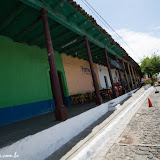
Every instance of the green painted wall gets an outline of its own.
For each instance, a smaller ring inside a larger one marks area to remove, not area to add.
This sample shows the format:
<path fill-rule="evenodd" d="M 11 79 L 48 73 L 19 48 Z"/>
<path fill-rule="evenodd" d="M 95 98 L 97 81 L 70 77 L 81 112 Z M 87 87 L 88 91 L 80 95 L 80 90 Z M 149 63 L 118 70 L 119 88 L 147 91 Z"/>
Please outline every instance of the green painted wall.
<path fill-rule="evenodd" d="M 48 60 L 47 53 L 46 49 L 41 49 L 36 46 L 29 46 L 25 44 L 13 42 L 11 39 L 1 36 L 0 37 L 0 108 L 18 105 L 51 99 L 53 98 L 52 96 L 51 89 L 49 73 L 49 65 Z M 64 92 L 65 96 L 69 96 L 68 89 L 66 81 L 65 74 L 62 61 L 61 56 L 57 51 L 55 54 L 57 69 L 61 72 L 63 84 Z"/>
<path fill-rule="evenodd" d="M 60 73 L 61 74 L 61 78 L 63 87 L 64 96 L 67 97 L 69 96 L 68 88 L 65 74 L 63 63 L 62 58 L 60 53 L 59 55 L 59 53 L 55 51 L 55 56 L 57 69 Z"/>

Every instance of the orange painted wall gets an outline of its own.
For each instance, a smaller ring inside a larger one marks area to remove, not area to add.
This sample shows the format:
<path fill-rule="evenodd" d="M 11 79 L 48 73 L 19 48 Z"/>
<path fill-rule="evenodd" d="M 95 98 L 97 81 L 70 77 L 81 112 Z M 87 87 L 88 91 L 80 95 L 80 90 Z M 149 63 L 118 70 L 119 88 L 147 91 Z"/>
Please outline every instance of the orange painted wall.
<path fill-rule="evenodd" d="M 89 62 L 87 61 L 81 60 L 77 58 L 74 58 L 70 56 L 65 55 L 67 54 L 62 54 L 62 59 L 64 68 L 67 81 L 68 88 L 69 92 L 69 96 L 70 95 L 81 93 L 84 93 L 90 91 L 94 91 L 93 83 L 91 74 L 90 72 L 84 72 L 85 69 L 84 68 L 88 68 L 86 70 L 88 71 L 88 69 L 90 70 Z M 99 84 L 100 81 L 99 80 L 97 66 L 98 65 L 94 64 L 94 67 L 98 82 L 99 85 L 100 83 Z M 83 70 L 82 68 L 83 67 Z"/>

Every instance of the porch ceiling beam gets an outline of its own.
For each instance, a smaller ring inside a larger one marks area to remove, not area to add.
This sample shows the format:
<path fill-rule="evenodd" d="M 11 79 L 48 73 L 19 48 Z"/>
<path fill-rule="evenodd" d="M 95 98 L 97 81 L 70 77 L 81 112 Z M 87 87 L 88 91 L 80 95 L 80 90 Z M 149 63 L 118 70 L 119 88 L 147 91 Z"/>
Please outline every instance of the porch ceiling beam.
<path fill-rule="evenodd" d="M 69 29 L 78 34 L 82 36 L 87 35 L 89 41 L 102 48 L 106 48 L 108 52 L 109 52 L 114 55 L 116 55 L 116 53 L 108 48 L 109 47 L 103 44 L 103 43 L 99 41 L 90 34 L 86 33 L 84 29 L 81 29 L 81 27 L 77 25 L 79 24 L 73 23 L 68 22 L 66 18 L 62 15 L 61 14 L 57 14 L 58 10 L 57 12 L 54 11 L 52 7 L 46 4 L 44 4 L 44 2 L 37 0 L 18 0 L 34 8 L 39 11 L 42 8 L 44 8 L 48 10 L 48 16 L 55 21 L 56 21 L 64 26 Z M 66 0 L 64 0 L 65 2 L 62 4 L 66 3 L 64 4 L 69 3 Z M 102 34 L 104 37 L 104 33 L 103 33 L 99 31 L 101 35 Z M 87 18 L 86 19 L 87 21 Z"/>
<path fill-rule="evenodd" d="M 78 25 L 80 28 L 84 26 L 89 22 L 90 22 L 88 18 L 87 20 L 80 22 Z"/>
<path fill-rule="evenodd" d="M 93 57 L 94 64 L 96 61 L 96 63 L 100 63 L 105 62 L 104 56 L 103 58 L 102 55 L 99 59 L 97 55 L 97 58 Z M 83 59 L 88 61 L 88 59 L 87 55 L 83 56 L 85 55 L 78 54 L 73 57 L 78 57 L 79 59 Z M 103 59 L 104 59 L 104 60 L 103 61 Z"/>
<path fill-rule="evenodd" d="M 19 33 L 18 33 L 15 35 L 13 36 L 17 39 L 19 39 L 24 36 L 25 33 L 32 29 L 39 24 L 40 21 L 42 21 L 42 18 L 40 17 L 37 19 L 25 29 Z"/>
<path fill-rule="evenodd" d="M 96 52 L 92 52 L 92 56 L 99 56 L 97 55 L 103 52 L 100 50 Z"/>
<path fill-rule="evenodd" d="M 123 56 L 124 55 L 123 52 L 122 52 L 119 50 L 114 50 L 118 55 Z"/>
<path fill-rule="evenodd" d="M 105 57 L 103 56 L 100 57 L 96 56 L 92 58 L 94 59 L 92 60 L 99 61 L 105 61 Z"/>
<path fill-rule="evenodd" d="M 22 3 L 21 3 L 15 8 L 14 8 L 4 21 L 4 23 L 3 21 L 0 25 L 0 31 L 1 31 L 5 28 L 12 22 L 13 22 L 16 17 L 23 12 L 23 11 L 26 7 L 27 6 Z"/>
<path fill-rule="evenodd" d="M 94 58 L 92 59 L 105 59 L 105 56 L 103 55 L 98 55 L 100 56 L 97 55 L 92 57 Z"/>
<path fill-rule="evenodd" d="M 96 48 L 98 49 L 92 50 L 91 54 L 98 53 L 96 52 L 101 52 L 102 49 L 98 47 Z"/>
<path fill-rule="evenodd" d="M 113 49 L 115 52 L 117 54 L 119 50 L 117 49 Z"/>
<path fill-rule="evenodd" d="M 88 53 L 86 53 L 86 49 L 84 48 L 80 50 L 79 49 L 78 53 L 83 56 L 84 56 Z"/>
<path fill-rule="evenodd" d="M 40 41 L 44 38 L 44 34 L 43 33 L 39 35 L 32 39 L 27 42 L 29 44 L 30 44 L 34 42 L 34 43 Z"/>
<path fill-rule="evenodd" d="M 113 44 L 113 45 L 110 44 L 108 48 L 111 49 L 115 49 L 116 47 L 117 46 Z"/>
<path fill-rule="evenodd" d="M 118 55 L 123 56 L 124 54 L 124 53 L 120 51 L 119 50 Z"/>
<path fill-rule="evenodd" d="M 78 36 L 73 36 L 72 38 L 66 39 L 62 42 L 58 43 L 57 42 L 53 43 L 57 46 L 55 47 L 61 49 L 61 47 L 72 41 L 74 41 L 76 38 L 78 42 L 79 40 L 80 42 L 80 36 L 76 35 Z"/>
<path fill-rule="evenodd" d="M 120 53 L 124 55 L 125 55 L 124 51 L 123 51 L 119 49 L 119 53 Z"/>
<path fill-rule="evenodd" d="M 73 52 L 77 52 L 77 49 L 82 48 L 80 47 L 84 46 L 84 44 L 81 40 L 78 44 L 77 42 L 73 47 L 72 45 L 68 47 L 70 48 L 67 49 L 63 48 L 65 49 L 61 49 L 65 52 L 71 52 L 69 53 Z"/>
<path fill-rule="evenodd" d="M 116 51 L 120 51 L 120 49 L 118 48 L 112 48 Z"/>
<path fill-rule="evenodd" d="M 86 30 L 87 33 L 91 33 L 96 29 L 93 27 L 90 28 Z"/>
<path fill-rule="evenodd" d="M 56 41 L 61 39 L 72 34 L 74 32 L 71 31 L 69 31 L 65 33 L 60 33 L 62 34 L 56 36 L 59 38 L 56 38 Z"/>
<path fill-rule="evenodd" d="M 69 22 L 74 18 L 76 18 L 78 13 L 76 12 L 73 13 L 67 17 L 67 21 L 69 21 Z"/>
<path fill-rule="evenodd" d="M 108 40 L 107 37 L 103 35 L 102 36 L 98 36 L 100 37 L 96 39 L 100 40 L 99 41 L 104 43 L 104 41 L 107 41 L 109 45 L 110 40 L 109 42 L 109 38 Z"/>
<path fill-rule="evenodd" d="M 114 48 L 111 49 L 114 50 L 115 54 L 116 52 L 116 55 L 118 50 Z"/>
<path fill-rule="evenodd" d="M 120 47 L 115 44 L 111 44 L 111 42 L 108 48 L 111 49 L 116 49 L 123 50 L 120 48 L 118 48 Z"/>
<path fill-rule="evenodd" d="M 125 54 L 123 50 L 122 50 L 118 47 L 116 50 L 122 55 L 124 55 Z M 120 59 L 120 58 L 119 57 L 119 59 Z"/>
<path fill-rule="evenodd" d="M 86 55 L 86 48 L 84 48 L 80 50 L 77 52 L 82 55 Z M 95 47 L 95 45 L 90 45 L 90 49 L 91 49 Z"/>
<path fill-rule="evenodd" d="M 91 53 L 92 53 L 96 52 L 102 49 L 98 47 L 93 49 L 92 48 Z"/>
<path fill-rule="evenodd" d="M 97 56 L 93 56 L 93 60 L 98 60 L 103 58 Z"/>
<path fill-rule="evenodd" d="M 27 43 L 30 43 L 28 44 L 35 42 L 33 43 L 38 42 L 39 42 L 38 45 L 40 43 L 41 45 L 41 41 L 44 37 L 44 33 L 43 32 L 36 37 L 28 41 Z M 63 26 L 59 25 L 58 25 L 56 26 L 51 27 L 51 34 L 57 29 L 58 29 Z"/>
<path fill-rule="evenodd" d="M 100 63 L 101 63 L 105 61 L 105 60 L 104 56 L 103 58 L 100 58 L 96 57 L 98 58 L 93 58 L 94 63 L 97 63 L 95 64 Z"/>
<path fill-rule="evenodd" d="M 82 55 L 77 52 L 76 52 L 72 54 L 68 54 L 72 56 L 72 57 L 76 57 L 80 59 L 87 60 L 88 61 L 87 53 L 86 55 Z"/>
<path fill-rule="evenodd" d="M 101 66 L 102 65 L 107 67 L 107 62 L 103 61 L 105 62 L 101 62 Z"/>
<path fill-rule="evenodd" d="M 98 39 L 99 41 L 99 37 L 100 39 L 102 35 L 103 34 L 99 33 L 95 35 L 94 34 L 94 38 Z"/>
<path fill-rule="evenodd" d="M 109 46 L 110 40 L 107 38 L 102 38 L 100 39 L 99 40 L 99 41 L 103 41 L 103 42 L 108 44 Z"/>
<path fill-rule="evenodd" d="M 63 8 L 64 4 L 66 0 L 59 0 L 55 6 L 54 6 L 53 10 L 56 12 L 62 8 Z"/>
<path fill-rule="evenodd" d="M 92 46 L 92 50 L 90 51 L 96 50 L 98 47 L 99 49 L 99 47 L 93 44 L 94 45 L 89 45 Z"/>
<path fill-rule="evenodd" d="M 120 50 L 118 49 L 120 48 L 111 47 L 110 48 L 112 51 L 113 49 L 117 56 L 117 52 L 118 54 Z M 123 55 L 121 51 L 120 55 Z"/>
<path fill-rule="evenodd" d="M 75 56 L 81 59 L 88 60 L 87 54 L 86 56 L 84 56 L 80 55 L 82 54 L 78 54 Z"/>

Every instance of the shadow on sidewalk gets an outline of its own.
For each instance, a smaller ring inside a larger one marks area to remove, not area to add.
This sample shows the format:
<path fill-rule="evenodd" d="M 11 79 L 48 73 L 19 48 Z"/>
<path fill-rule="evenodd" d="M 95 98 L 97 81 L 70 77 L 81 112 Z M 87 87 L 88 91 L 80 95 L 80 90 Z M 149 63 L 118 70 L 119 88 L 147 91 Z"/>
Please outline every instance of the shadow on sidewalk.
<path fill-rule="evenodd" d="M 104 115 L 101 117 L 96 121 L 88 127 L 83 131 L 76 136 L 71 139 L 70 141 L 65 144 L 51 155 L 47 158 L 45 159 L 48 160 L 59 160 L 68 152 L 80 141 L 82 140 L 89 135 L 92 131 L 92 129 L 101 123 L 113 113 L 115 111 L 110 111 L 108 112 Z"/>
<path fill-rule="evenodd" d="M 61 123 L 60 121 L 56 121 L 53 111 L 45 114 L 28 119 L 17 122 L 3 126 L 0 127 L 0 148 L 10 145 L 23 138 L 30 135 L 33 135 L 39 132 L 49 128 L 59 123 Z M 97 107 L 97 105 L 95 102 L 91 102 L 89 103 L 74 105 L 70 106 L 72 107 L 67 108 L 69 118 L 71 118 L 80 114 L 95 107 Z M 92 125 L 94 126 L 92 129 L 97 125 L 100 123 L 109 116 L 109 115 L 114 112 L 110 112 L 107 113 Z M 81 137 L 85 137 L 85 133 L 87 136 L 90 132 L 90 130 L 86 131 L 83 131 L 85 132 L 81 134 L 84 135 Z M 126 101 L 129 97 L 127 97 L 121 104 Z M 104 104 L 105 103 L 109 100 L 104 100 Z"/>
<path fill-rule="evenodd" d="M 3 126 L 0 127 L 0 148 L 10 145 L 15 142 L 27 136 L 32 135 L 36 133 L 49 128 L 61 122 L 56 120 L 53 112 L 50 112 L 39 116 L 17 122 Z M 74 105 L 68 108 L 68 114 L 69 118 L 71 118 L 80 114 L 84 112 L 97 106 L 97 105 L 93 102 L 89 103 L 77 105 Z"/>

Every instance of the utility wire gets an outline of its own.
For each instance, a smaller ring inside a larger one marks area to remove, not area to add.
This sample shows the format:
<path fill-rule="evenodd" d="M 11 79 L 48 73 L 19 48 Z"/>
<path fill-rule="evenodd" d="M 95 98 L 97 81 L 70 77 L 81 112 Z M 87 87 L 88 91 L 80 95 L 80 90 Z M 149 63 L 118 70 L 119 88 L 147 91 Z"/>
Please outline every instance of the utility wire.
<path fill-rule="evenodd" d="M 96 15 L 97 13 L 98 16 L 97 17 L 108 29 L 108 27 L 121 39 L 131 50 L 135 53 L 133 49 L 127 44 L 119 34 L 115 31 L 103 17 L 90 5 L 88 1 L 87 3 L 87 0 L 83 0 L 85 1 L 81 0 L 87 7 L 88 8 Z"/>

